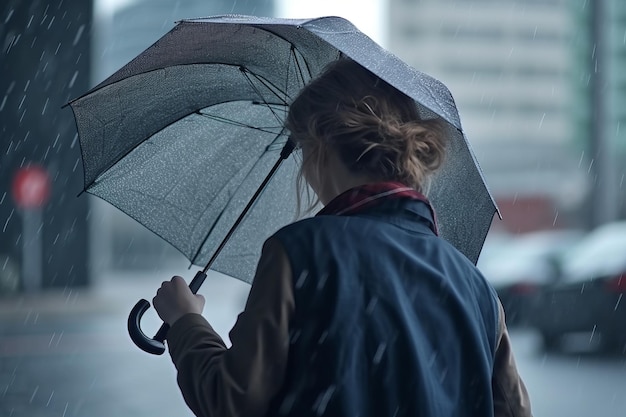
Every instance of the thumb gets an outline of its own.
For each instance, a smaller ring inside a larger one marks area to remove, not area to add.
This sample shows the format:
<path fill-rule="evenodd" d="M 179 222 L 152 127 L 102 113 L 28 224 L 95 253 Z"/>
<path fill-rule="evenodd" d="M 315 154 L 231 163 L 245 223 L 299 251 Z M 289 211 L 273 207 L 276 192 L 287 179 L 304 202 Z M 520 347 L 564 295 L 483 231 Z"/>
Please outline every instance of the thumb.
<path fill-rule="evenodd" d="M 204 296 L 200 294 L 195 294 L 196 299 L 197 299 L 200 304 L 203 309 L 206 302 L 206 301 Z"/>

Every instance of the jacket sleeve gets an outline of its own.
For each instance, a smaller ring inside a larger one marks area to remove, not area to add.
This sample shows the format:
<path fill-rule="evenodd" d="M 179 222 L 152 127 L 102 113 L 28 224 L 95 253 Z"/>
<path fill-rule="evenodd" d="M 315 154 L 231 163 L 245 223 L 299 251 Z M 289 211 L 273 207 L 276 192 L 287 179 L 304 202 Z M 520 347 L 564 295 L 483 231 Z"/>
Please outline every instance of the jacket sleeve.
<path fill-rule="evenodd" d="M 265 243 L 246 305 L 229 334 L 232 344 L 228 350 L 221 338 L 201 315 L 195 314 L 185 315 L 175 322 L 169 331 L 167 340 L 170 354 L 178 372 L 177 380 L 186 403 L 195 414 L 202 417 L 217 416 L 223 417 L 232 416 L 261 416 L 265 414 L 272 398 L 280 390 L 284 379 L 289 343 L 288 332 L 289 322 L 294 310 L 294 299 L 290 264 L 279 241 L 270 239 Z"/>
<path fill-rule="evenodd" d="M 529 397 L 525 386 L 518 372 L 514 357 L 508 332 L 505 321 L 505 314 L 502 305 L 498 299 L 499 311 L 499 336 L 496 350 L 492 380 L 492 384 L 494 404 L 494 417 L 532 417 Z"/>

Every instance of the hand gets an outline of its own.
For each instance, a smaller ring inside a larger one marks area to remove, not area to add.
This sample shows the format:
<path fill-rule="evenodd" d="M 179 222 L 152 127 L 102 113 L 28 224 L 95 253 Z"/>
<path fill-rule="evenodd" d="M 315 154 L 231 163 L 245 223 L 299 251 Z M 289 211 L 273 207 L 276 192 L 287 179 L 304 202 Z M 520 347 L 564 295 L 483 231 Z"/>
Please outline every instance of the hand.
<path fill-rule="evenodd" d="M 186 314 L 191 313 L 201 314 L 205 304 L 205 298 L 201 295 L 193 294 L 182 277 L 178 276 L 174 276 L 170 281 L 164 281 L 153 300 L 153 305 L 162 320 L 171 326 L 181 317 Z"/>

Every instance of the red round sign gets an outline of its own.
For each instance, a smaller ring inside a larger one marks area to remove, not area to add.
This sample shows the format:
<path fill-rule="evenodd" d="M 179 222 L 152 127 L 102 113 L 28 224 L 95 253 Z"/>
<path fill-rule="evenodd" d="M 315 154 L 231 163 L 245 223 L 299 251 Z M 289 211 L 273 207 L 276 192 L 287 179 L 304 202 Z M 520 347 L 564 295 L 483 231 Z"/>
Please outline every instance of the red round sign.
<path fill-rule="evenodd" d="M 25 167 L 18 169 L 13 179 L 12 188 L 13 197 L 17 205 L 22 208 L 29 209 L 41 207 L 47 203 L 50 192 L 50 179 L 48 173 L 43 167 L 36 165 L 30 165 Z"/>

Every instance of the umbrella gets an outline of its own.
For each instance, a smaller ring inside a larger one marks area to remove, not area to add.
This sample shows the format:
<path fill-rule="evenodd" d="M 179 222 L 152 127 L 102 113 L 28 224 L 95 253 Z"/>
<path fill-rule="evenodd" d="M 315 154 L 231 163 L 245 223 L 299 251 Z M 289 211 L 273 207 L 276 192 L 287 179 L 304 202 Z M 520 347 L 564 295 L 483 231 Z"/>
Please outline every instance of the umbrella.
<path fill-rule="evenodd" d="M 416 101 L 422 118 L 439 118 L 444 120 L 449 141 L 447 159 L 434 180 L 428 194 L 438 214 L 440 234 L 475 263 L 496 209 L 481 172 L 462 129 L 456 106 L 448 89 L 435 79 L 414 69 L 372 41 L 346 20 L 335 16 L 312 19 L 285 19 L 232 15 L 181 21 L 158 41 L 97 86 L 70 103 L 76 122 L 82 154 L 85 191 L 104 199 L 151 230 L 184 254 L 195 265 L 206 265 L 189 286 L 196 292 L 210 268 L 250 283 L 265 239 L 284 225 L 294 220 L 296 161 L 288 157 L 292 149 L 282 125 L 291 99 L 330 62 L 346 55 Z M 167 327 L 163 327 L 152 340 L 139 330 L 139 320 L 150 304 L 142 299 L 128 318 L 131 337 L 144 350 L 162 354 Z"/>

